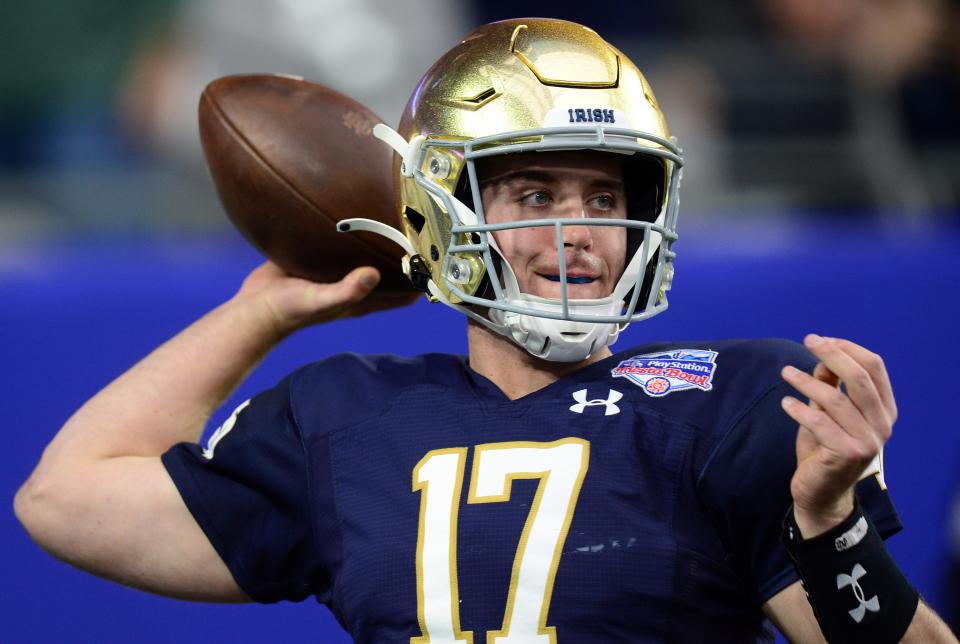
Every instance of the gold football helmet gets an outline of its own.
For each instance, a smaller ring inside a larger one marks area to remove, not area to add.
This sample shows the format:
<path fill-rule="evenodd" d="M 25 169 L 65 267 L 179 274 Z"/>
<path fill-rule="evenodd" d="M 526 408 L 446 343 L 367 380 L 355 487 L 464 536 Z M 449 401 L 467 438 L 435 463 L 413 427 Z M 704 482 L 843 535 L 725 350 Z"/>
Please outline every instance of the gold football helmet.
<path fill-rule="evenodd" d="M 629 322 L 645 319 L 666 309 L 671 279 L 682 155 L 669 131 L 649 85 L 635 65 L 593 31 L 576 23 L 531 17 L 497 22 L 477 28 L 432 66 L 414 90 L 396 132 L 381 123 L 373 132 L 397 151 L 397 193 L 403 233 L 356 219 L 342 222 L 341 228 L 376 230 L 391 237 L 405 248 L 404 271 L 434 301 L 441 301 L 518 343 L 532 354 L 548 360 L 579 361 L 612 342 Z M 490 224 L 485 221 L 476 165 L 491 155 L 553 150 L 595 150 L 621 155 L 627 192 L 628 219 L 559 218 Z M 577 225 L 627 227 L 628 247 L 622 275 L 609 297 L 588 300 L 568 298 L 562 228 Z M 500 253 L 493 231 L 529 226 L 550 226 L 557 229 L 561 298 L 551 299 L 520 292 L 514 270 Z"/>

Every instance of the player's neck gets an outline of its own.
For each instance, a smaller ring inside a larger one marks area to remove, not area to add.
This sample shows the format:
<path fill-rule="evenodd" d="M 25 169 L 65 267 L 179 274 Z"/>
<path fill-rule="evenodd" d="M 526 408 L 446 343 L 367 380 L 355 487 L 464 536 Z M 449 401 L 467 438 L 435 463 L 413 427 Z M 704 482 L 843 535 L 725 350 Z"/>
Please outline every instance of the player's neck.
<path fill-rule="evenodd" d="M 536 358 L 506 338 L 472 321 L 468 325 L 469 361 L 471 368 L 491 381 L 511 400 L 515 400 L 545 387 L 568 374 L 611 355 L 610 350 L 606 347 L 583 361 L 572 363 L 552 362 Z"/>

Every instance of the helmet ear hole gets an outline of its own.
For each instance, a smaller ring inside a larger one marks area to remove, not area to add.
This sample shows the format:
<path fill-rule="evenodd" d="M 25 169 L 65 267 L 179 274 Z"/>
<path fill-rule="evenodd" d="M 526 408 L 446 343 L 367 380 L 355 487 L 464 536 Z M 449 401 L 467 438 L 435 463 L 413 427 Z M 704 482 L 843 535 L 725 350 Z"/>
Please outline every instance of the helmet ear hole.
<path fill-rule="evenodd" d="M 623 169 L 626 191 L 628 214 L 628 220 L 652 223 L 656 220 L 663 205 L 667 177 L 665 165 L 661 158 L 647 154 L 637 153 L 631 158 L 624 160 Z"/>
<path fill-rule="evenodd" d="M 469 180 L 469 174 L 465 167 L 458 178 L 457 184 L 454 193 L 454 197 L 466 206 L 470 211 L 476 212 L 472 191 Z"/>
<path fill-rule="evenodd" d="M 637 152 L 632 158 L 624 160 L 623 167 L 629 220 L 650 223 L 656 222 L 662 208 L 666 182 L 666 168 L 662 158 Z M 647 230 L 638 228 L 627 228 L 627 247 L 624 265 L 628 264 L 643 243 Z M 650 283 L 654 277 L 648 268 L 657 266 L 659 249 L 657 248 L 647 264 L 642 284 L 643 289 L 638 300 L 638 306 L 644 306 L 649 295 Z M 628 302 L 633 289 L 625 296 Z"/>
<path fill-rule="evenodd" d="M 404 208 L 404 215 L 419 236 L 425 225 L 426 221 L 425 217 L 420 213 L 411 207 L 406 205 Z"/>

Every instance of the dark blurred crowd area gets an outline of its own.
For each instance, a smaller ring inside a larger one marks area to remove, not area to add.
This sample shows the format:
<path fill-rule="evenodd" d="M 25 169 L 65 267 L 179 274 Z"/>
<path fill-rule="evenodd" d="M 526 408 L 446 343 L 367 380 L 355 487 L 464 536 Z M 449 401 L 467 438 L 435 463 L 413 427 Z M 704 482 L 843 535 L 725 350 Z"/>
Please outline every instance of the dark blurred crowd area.
<path fill-rule="evenodd" d="M 550 15 L 589 24 L 633 58 L 648 75 L 686 155 L 684 215 L 802 216 L 810 213 L 848 218 L 881 217 L 914 221 L 957 216 L 960 194 L 960 0 L 614 0 L 602 4 L 559 0 L 446 2 L 435 0 L 396 3 L 382 0 L 90 0 L 83 3 L 37 0 L 5 5 L 0 31 L 5 56 L 0 57 L 0 239 L 72 231 L 216 229 L 226 224 L 206 179 L 197 134 L 195 105 L 205 83 L 231 73 L 276 71 L 300 75 L 332 86 L 356 98 L 395 124 L 413 85 L 427 66 L 473 25 L 519 15 Z"/>

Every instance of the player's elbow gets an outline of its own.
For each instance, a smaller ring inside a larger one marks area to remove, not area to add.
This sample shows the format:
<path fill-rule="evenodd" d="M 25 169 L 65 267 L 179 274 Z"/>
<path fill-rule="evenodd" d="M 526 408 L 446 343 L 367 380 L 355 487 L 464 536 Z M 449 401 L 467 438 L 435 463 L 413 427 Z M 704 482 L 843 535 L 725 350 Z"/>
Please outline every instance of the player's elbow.
<path fill-rule="evenodd" d="M 37 541 L 37 536 L 40 531 L 40 526 L 43 522 L 43 507 L 45 503 L 42 483 L 38 481 L 36 475 L 31 475 L 19 489 L 14 498 L 14 511 L 17 518 L 33 539 Z"/>
<path fill-rule="evenodd" d="M 31 536 L 32 538 L 37 528 L 38 518 L 38 507 L 42 502 L 33 477 L 31 476 L 19 489 L 14 498 L 14 512 L 16 517 Z"/>
<path fill-rule="evenodd" d="M 68 487 L 57 483 L 55 479 L 34 472 L 20 488 L 14 498 L 14 511 L 17 518 L 34 541 L 43 548 L 49 551 L 56 550 L 56 544 L 62 535 L 70 531 L 69 521 L 65 510 L 71 503 L 68 497 Z"/>

